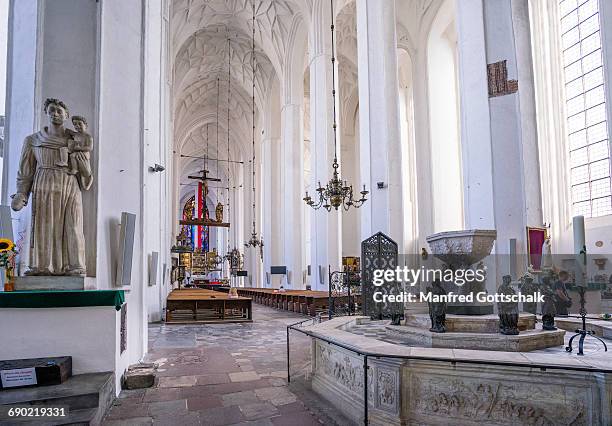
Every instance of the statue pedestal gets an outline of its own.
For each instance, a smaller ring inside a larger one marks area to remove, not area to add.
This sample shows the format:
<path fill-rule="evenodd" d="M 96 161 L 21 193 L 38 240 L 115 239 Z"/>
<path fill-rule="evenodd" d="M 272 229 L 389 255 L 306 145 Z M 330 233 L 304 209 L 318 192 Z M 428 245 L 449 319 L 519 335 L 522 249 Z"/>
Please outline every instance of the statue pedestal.
<path fill-rule="evenodd" d="M 15 277 L 15 291 L 57 290 L 76 290 L 95 289 L 95 278 L 89 277 L 63 276 L 24 276 L 20 277 Z"/>

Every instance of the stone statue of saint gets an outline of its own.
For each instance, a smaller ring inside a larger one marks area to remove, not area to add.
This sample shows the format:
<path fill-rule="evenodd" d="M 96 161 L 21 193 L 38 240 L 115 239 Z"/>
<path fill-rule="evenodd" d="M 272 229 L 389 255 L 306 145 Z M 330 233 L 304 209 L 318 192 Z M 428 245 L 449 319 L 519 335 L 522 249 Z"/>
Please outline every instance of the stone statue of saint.
<path fill-rule="evenodd" d="M 552 288 L 551 281 L 550 277 L 546 276 L 542 278 L 542 290 L 543 294 L 544 302 L 542 306 L 542 330 L 555 330 L 557 329 L 554 324 L 554 319 L 556 314 L 555 297 L 555 293 Z"/>
<path fill-rule="evenodd" d="M 12 196 L 11 208 L 15 211 L 19 211 L 27 204 L 30 193 L 32 197 L 32 212 L 29 269 L 25 275 L 61 275 L 84 276 L 86 272 L 83 221 L 82 191 L 89 190 L 93 180 L 89 152 L 80 151 L 70 152 L 70 147 L 76 143 L 75 132 L 64 128 L 64 122 L 69 116 L 68 107 L 59 99 L 47 99 L 43 107 L 49 122 L 41 131 L 26 137 L 23 145 L 17 177 L 17 193 Z M 66 153 L 70 154 L 70 160 L 75 169 L 66 161 Z"/>
<path fill-rule="evenodd" d="M 215 210 L 215 216 L 216 222 L 221 223 L 223 222 L 223 211 L 224 207 L 222 203 L 220 202 L 217 203 Z"/>
<path fill-rule="evenodd" d="M 527 273 L 522 277 L 521 281 L 520 290 L 523 295 L 528 295 L 536 293 L 539 289 L 537 284 L 534 283 L 533 276 Z M 524 311 L 532 314 L 536 314 L 537 308 L 537 302 L 523 302 L 523 309 Z"/>
<path fill-rule="evenodd" d="M 551 244 L 550 238 L 546 238 L 542 246 L 541 270 L 545 271 L 549 271 L 553 270 L 553 260 Z"/>
<path fill-rule="evenodd" d="M 506 335 L 519 335 L 518 324 L 519 314 L 518 301 L 514 302 L 510 301 L 506 302 L 499 301 L 498 304 L 499 326 L 500 333 Z M 498 290 L 498 294 L 502 294 L 508 296 L 513 296 L 517 294 L 511 286 L 511 281 L 512 279 L 510 275 L 506 275 L 502 277 L 502 283 Z"/>
<path fill-rule="evenodd" d="M 431 322 L 430 332 L 443 333 L 446 331 L 445 326 L 446 312 L 447 308 L 446 303 L 443 298 L 442 301 L 434 301 L 428 302 L 429 311 Z M 434 280 L 432 287 L 428 287 L 427 291 L 431 293 L 435 299 L 436 296 L 444 296 L 448 293 L 442 286 L 440 280 Z"/>

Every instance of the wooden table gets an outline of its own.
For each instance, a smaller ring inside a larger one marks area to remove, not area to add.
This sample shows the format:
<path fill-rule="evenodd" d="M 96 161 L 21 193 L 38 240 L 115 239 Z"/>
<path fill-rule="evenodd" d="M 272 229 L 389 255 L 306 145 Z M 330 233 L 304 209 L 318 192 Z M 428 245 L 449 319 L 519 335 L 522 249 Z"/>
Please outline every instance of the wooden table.
<path fill-rule="evenodd" d="M 208 323 L 231 322 L 248 322 L 252 321 L 252 311 L 251 298 L 245 297 L 231 297 L 226 293 L 203 289 L 182 289 L 178 290 L 174 290 L 167 296 L 166 313 L 166 322 L 171 323 Z"/>

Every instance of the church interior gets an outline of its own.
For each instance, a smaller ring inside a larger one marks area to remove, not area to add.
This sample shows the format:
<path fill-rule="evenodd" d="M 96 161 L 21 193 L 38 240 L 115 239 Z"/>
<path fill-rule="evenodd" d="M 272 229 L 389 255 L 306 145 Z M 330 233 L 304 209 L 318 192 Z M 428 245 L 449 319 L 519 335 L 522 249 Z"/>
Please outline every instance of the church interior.
<path fill-rule="evenodd" d="M 605 0 L 0 0 L 6 3 L 6 23 L 0 3 L 0 57 L 0 85 L 5 85 L 0 182 L 0 424 L 217 425 L 612 425 L 612 163 L 608 121 L 612 120 L 612 2 Z"/>

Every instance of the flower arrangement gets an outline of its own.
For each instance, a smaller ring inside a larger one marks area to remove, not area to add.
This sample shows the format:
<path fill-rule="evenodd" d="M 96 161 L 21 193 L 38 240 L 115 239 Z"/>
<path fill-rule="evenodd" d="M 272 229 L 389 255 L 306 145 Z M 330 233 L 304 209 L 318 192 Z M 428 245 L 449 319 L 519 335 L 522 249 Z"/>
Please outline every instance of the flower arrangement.
<path fill-rule="evenodd" d="M 9 239 L 4 238 L 0 238 L 0 267 L 4 268 L 5 272 L 5 280 L 4 291 L 10 291 L 14 290 L 14 285 L 13 281 L 16 255 L 18 254 L 18 250 L 17 250 L 14 242 Z"/>

